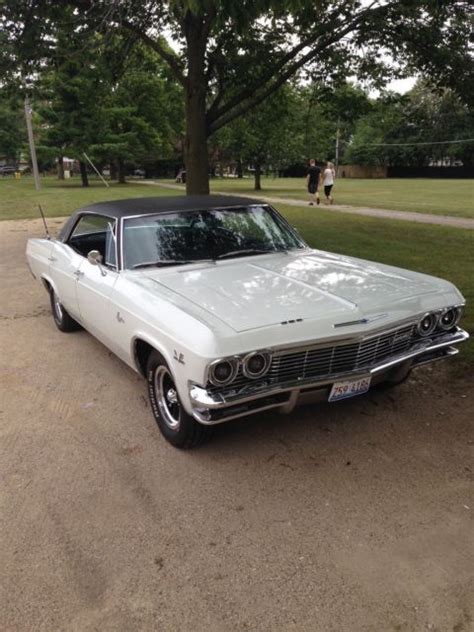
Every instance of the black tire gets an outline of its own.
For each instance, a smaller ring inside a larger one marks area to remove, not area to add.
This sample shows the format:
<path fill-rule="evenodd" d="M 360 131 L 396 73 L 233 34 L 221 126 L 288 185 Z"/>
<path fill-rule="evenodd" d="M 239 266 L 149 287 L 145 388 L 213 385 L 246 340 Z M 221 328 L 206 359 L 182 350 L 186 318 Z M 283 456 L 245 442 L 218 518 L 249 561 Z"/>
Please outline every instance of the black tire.
<path fill-rule="evenodd" d="M 69 315 L 69 314 L 60 302 L 58 297 L 51 287 L 49 290 L 52 314 L 55 324 L 60 331 L 68 333 L 71 332 L 76 331 L 82 327 Z"/>
<path fill-rule="evenodd" d="M 147 380 L 150 403 L 157 424 L 162 434 L 169 443 L 175 447 L 185 449 L 196 447 L 209 438 L 211 433 L 211 428 L 203 425 L 198 422 L 190 415 L 185 410 L 181 403 L 175 386 L 173 377 L 165 360 L 158 352 L 152 350 L 147 363 Z"/>
<path fill-rule="evenodd" d="M 386 391 L 396 387 L 402 384 L 408 380 L 411 375 L 411 368 L 406 374 L 399 378 L 394 379 L 381 382 L 374 387 L 380 391 Z"/>

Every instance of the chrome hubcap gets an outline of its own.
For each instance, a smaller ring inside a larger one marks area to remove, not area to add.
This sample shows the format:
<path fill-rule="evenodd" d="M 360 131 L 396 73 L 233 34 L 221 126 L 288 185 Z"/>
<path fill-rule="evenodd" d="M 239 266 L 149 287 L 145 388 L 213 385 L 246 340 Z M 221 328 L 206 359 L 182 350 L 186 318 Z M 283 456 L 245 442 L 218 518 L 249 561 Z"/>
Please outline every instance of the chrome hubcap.
<path fill-rule="evenodd" d="M 63 316 L 63 309 L 58 297 L 55 292 L 53 301 L 54 305 L 54 309 L 56 316 L 58 320 L 62 320 Z"/>
<path fill-rule="evenodd" d="M 178 400 L 177 399 L 177 394 L 175 390 L 171 388 L 167 391 L 166 396 L 167 402 L 170 404 L 176 404 Z"/>
<path fill-rule="evenodd" d="M 179 401 L 176 389 L 171 375 L 167 368 L 163 366 L 159 366 L 155 371 L 154 380 L 154 386 L 157 404 L 162 418 L 168 427 L 174 430 L 178 430 L 180 423 L 180 411 L 181 407 Z"/>

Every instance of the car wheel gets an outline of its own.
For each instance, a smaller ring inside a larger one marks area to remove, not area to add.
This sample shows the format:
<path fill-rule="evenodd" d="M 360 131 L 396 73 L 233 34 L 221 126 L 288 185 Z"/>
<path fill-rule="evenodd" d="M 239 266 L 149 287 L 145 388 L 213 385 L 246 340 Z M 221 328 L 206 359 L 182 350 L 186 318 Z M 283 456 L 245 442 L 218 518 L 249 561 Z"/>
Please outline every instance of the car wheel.
<path fill-rule="evenodd" d="M 375 386 L 378 390 L 383 391 L 389 390 L 402 384 L 408 380 L 411 375 L 411 369 L 406 372 L 406 373 L 399 377 L 394 378 L 394 379 L 381 382 Z"/>
<path fill-rule="evenodd" d="M 147 378 L 150 401 L 153 413 L 158 426 L 165 439 L 175 447 L 185 449 L 196 447 L 204 442 L 210 435 L 211 428 L 202 425 L 186 412 L 180 400 L 173 377 L 163 357 L 158 352 L 154 351 L 150 355 L 147 365 Z"/>
<path fill-rule="evenodd" d="M 79 324 L 69 314 L 61 303 L 58 296 L 52 288 L 50 290 L 50 295 L 51 307 L 54 321 L 59 330 L 63 332 L 70 332 L 75 331 L 81 328 Z"/>

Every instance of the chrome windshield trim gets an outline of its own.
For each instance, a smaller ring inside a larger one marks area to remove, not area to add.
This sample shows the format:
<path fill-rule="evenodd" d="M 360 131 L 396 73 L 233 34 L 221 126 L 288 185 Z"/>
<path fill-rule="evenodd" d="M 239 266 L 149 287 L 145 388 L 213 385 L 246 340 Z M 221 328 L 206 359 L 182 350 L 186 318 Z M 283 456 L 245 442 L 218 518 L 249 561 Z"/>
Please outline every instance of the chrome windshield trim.
<path fill-rule="evenodd" d="M 256 207 L 262 207 L 268 209 L 277 216 L 277 220 L 281 222 L 299 245 L 293 249 L 288 249 L 288 251 L 297 250 L 315 250 L 308 246 L 302 238 L 281 214 L 270 204 L 266 202 L 258 203 L 245 203 L 245 197 L 242 196 L 242 203 L 223 206 L 216 206 L 206 207 L 205 205 L 201 208 L 193 209 L 169 211 L 170 214 L 180 214 L 195 213 L 212 210 L 218 211 L 221 210 L 227 210 Z M 120 269 L 124 269 L 124 253 L 123 246 L 124 224 L 126 220 L 138 219 L 144 217 L 148 218 L 153 217 L 166 215 L 166 212 L 158 213 L 142 213 L 133 215 L 129 215 L 120 217 Z M 274 252 L 270 252 L 267 254 L 276 254 L 280 251 L 275 250 Z"/>

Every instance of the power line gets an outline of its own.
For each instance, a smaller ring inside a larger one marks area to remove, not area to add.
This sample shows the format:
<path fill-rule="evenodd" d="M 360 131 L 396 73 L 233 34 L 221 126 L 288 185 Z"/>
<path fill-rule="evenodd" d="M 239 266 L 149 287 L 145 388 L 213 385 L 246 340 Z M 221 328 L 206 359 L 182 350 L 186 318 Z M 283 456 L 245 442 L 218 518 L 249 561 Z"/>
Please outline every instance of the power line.
<path fill-rule="evenodd" d="M 474 142 L 474 138 L 469 139 L 458 140 L 436 141 L 425 142 L 403 143 L 364 143 L 360 145 L 357 145 L 358 147 L 363 146 L 416 146 L 425 145 L 446 144 L 467 143 Z M 345 143 L 349 144 L 346 140 Z"/>

